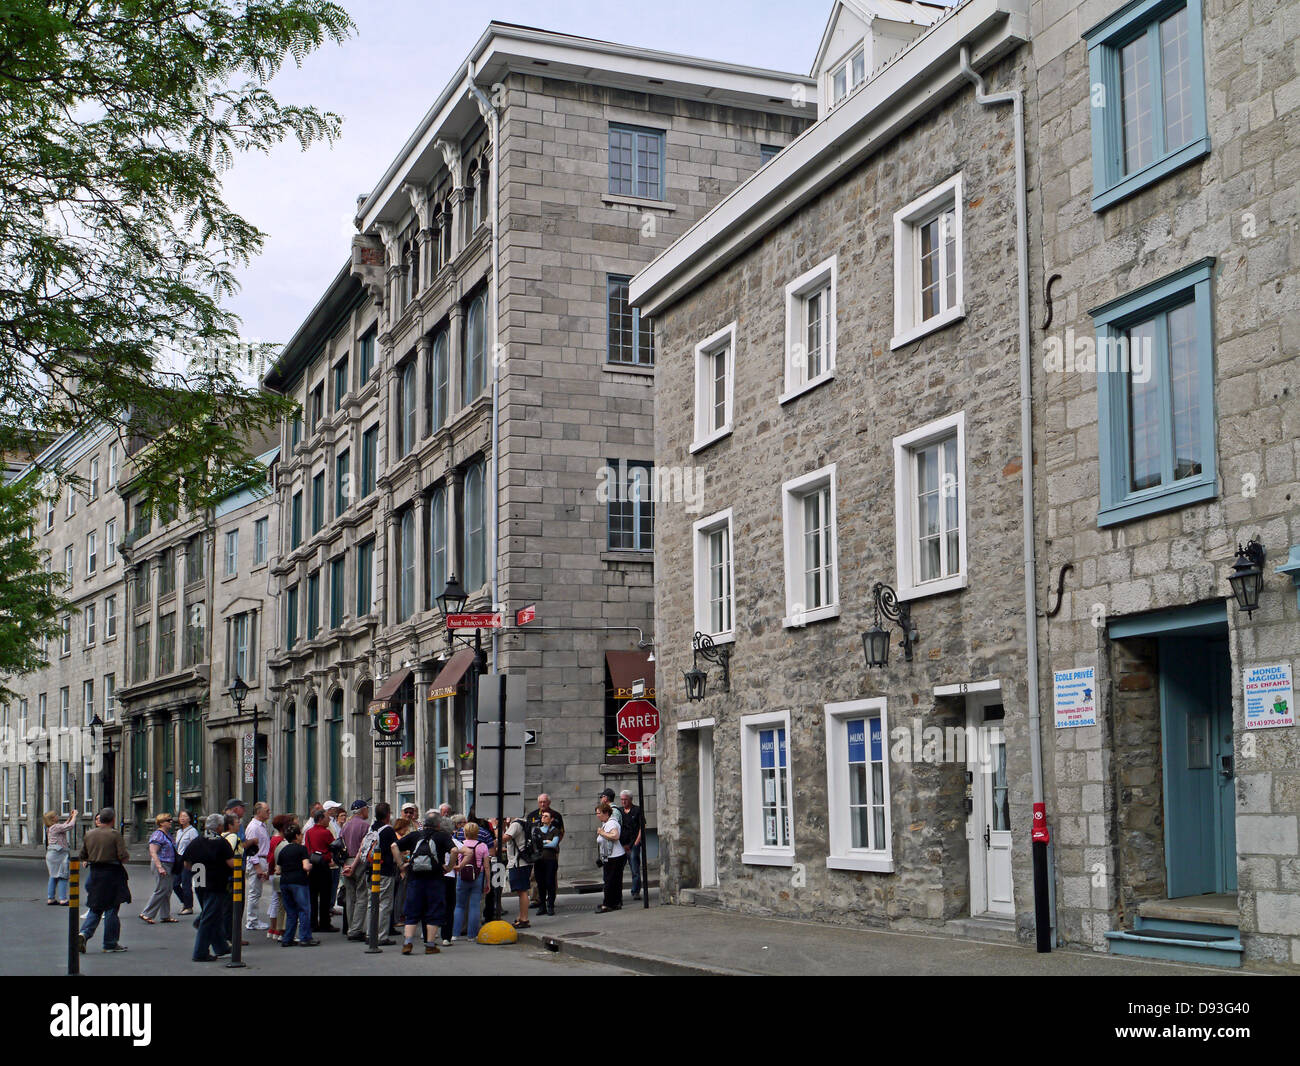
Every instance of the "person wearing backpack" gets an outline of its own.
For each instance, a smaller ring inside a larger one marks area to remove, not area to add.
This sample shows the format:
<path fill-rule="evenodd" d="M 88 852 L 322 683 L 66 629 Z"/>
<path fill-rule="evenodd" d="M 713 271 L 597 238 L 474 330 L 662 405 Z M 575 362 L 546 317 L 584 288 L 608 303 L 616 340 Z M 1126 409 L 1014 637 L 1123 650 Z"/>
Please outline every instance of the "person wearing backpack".
<path fill-rule="evenodd" d="M 516 818 L 511 820 L 504 834 L 504 845 L 510 890 L 518 895 L 519 901 L 519 918 L 512 923 L 516 929 L 528 928 L 530 924 L 528 919 L 529 893 L 533 866 L 537 858 L 534 852 L 533 842 L 522 819 Z"/>
<path fill-rule="evenodd" d="M 465 936 L 473 942 L 478 934 L 482 918 L 482 899 L 485 889 L 485 871 L 488 862 L 489 848 L 478 839 L 478 824 L 472 821 L 465 824 L 464 831 L 464 841 L 460 846 L 455 862 L 455 870 L 457 875 L 454 926 L 454 935 Z"/>
<path fill-rule="evenodd" d="M 399 850 L 408 855 L 406 867 L 407 875 L 402 955 L 410 955 L 413 951 L 413 942 L 419 926 L 424 925 L 426 938 L 424 955 L 441 953 L 437 943 L 437 926 L 443 921 L 444 899 L 443 879 L 445 872 L 442 859 L 452 847 L 451 837 L 440 828 L 440 820 L 435 816 L 426 818 L 420 831 L 407 833 L 398 844 Z"/>

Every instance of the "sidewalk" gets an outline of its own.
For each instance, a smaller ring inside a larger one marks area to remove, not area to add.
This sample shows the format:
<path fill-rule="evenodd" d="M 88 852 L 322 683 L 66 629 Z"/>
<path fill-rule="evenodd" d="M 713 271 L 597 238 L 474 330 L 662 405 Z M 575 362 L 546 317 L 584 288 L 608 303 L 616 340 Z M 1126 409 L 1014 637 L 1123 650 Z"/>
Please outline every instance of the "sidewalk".
<path fill-rule="evenodd" d="M 648 910 L 626 896 L 622 910 L 611 914 L 595 914 L 599 896 L 572 896 L 558 900 L 556 917 L 539 917 L 530 912 L 531 927 L 519 933 L 521 945 L 549 948 L 579 958 L 621 966 L 650 975 L 868 975 L 901 976 L 955 975 L 986 976 L 1129 975 L 1157 978 L 1177 974 L 1209 976 L 1241 976 L 1242 972 L 1118 957 L 1071 949 L 1039 955 L 1032 945 L 1005 945 L 944 936 L 864 930 L 751 916 L 692 906 L 659 906 L 655 892 Z M 512 902 L 506 901 L 506 916 L 516 913 Z"/>

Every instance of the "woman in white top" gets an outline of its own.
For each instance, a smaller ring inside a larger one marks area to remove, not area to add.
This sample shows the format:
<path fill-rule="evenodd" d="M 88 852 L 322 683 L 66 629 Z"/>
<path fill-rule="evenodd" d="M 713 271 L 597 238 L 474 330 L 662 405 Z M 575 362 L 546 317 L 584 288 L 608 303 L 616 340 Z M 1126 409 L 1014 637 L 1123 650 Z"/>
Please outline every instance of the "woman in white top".
<path fill-rule="evenodd" d="M 597 833 L 604 876 L 604 902 L 596 909 L 596 913 L 604 913 L 622 908 L 622 884 L 623 872 L 627 859 L 626 853 L 620 841 L 621 830 L 620 823 L 614 819 L 611 805 L 603 799 L 596 809 L 597 820 L 600 824 Z"/>
<path fill-rule="evenodd" d="M 174 891 L 182 903 L 183 909 L 178 912 L 182 915 L 189 915 L 193 913 L 193 905 L 192 870 L 182 865 L 181 874 L 176 878 Z M 186 848 L 199 834 L 197 827 L 193 825 L 189 812 L 182 809 L 178 814 L 179 830 L 176 839 L 175 848 L 178 857 L 183 857 Z"/>

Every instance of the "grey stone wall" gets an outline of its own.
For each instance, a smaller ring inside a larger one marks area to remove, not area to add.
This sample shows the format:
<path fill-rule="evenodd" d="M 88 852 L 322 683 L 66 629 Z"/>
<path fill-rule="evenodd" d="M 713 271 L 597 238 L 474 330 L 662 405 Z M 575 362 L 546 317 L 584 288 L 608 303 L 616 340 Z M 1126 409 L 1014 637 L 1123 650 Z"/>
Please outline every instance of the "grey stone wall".
<path fill-rule="evenodd" d="M 964 701 L 933 695 L 936 686 L 998 679 L 1006 715 L 1013 838 L 1028 840 L 1030 797 L 1021 583 L 1020 468 L 1017 390 L 1012 129 L 1008 113 L 979 108 L 967 89 L 875 155 L 657 318 L 661 356 L 656 393 L 656 460 L 660 465 L 703 467 L 707 498 L 698 516 L 677 505 L 660 510 L 658 552 L 663 575 L 656 589 L 657 660 L 664 683 L 660 706 L 670 720 L 713 717 L 720 894 L 725 905 L 741 910 L 870 925 L 929 928 L 969 912 L 969 873 L 963 763 L 891 761 L 894 874 L 828 871 L 825 703 L 886 696 L 889 728 L 964 725 Z M 876 580 L 896 585 L 892 438 L 959 410 L 965 412 L 969 587 L 913 601 L 913 619 L 922 639 L 911 665 L 896 652 L 885 670 L 866 669 L 860 635 L 871 623 L 871 589 Z M 960 170 L 964 178 L 966 318 L 891 352 L 893 328 L 893 213 Z M 837 464 L 840 618 L 785 630 L 781 483 L 832 463 Z M 686 706 L 677 680 L 690 665 L 692 521 L 726 507 L 734 508 L 736 635 L 731 667 L 732 691 Z M 739 717 L 745 714 L 790 708 L 795 868 L 743 864 Z M 834 380 L 782 406 L 786 283 L 834 254 L 838 255 L 838 347 Z M 734 433 L 693 456 L 694 345 L 735 318 L 737 325 Z M 671 860 L 666 876 L 670 893 L 691 884 L 695 740 L 666 725 L 660 784 Z M 1033 919 L 1029 850 L 1021 845 L 1014 860 L 1015 897 L 1022 937 Z M 989 79 L 994 89 L 1023 81 L 1023 56 L 1004 61 Z"/>
<path fill-rule="evenodd" d="M 1253 731 L 1249 742 L 1242 727 L 1242 671 L 1245 665 L 1284 662 L 1300 666 L 1296 596 L 1290 582 L 1272 572 L 1300 537 L 1296 471 L 1300 416 L 1297 352 L 1297 178 L 1300 174 L 1300 126 L 1290 119 L 1300 95 L 1296 64 L 1300 11 L 1291 2 L 1207 0 L 1204 6 L 1205 62 L 1210 155 L 1099 214 L 1090 208 L 1092 176 L 1088 59 L 1081 33 L 1117 8 L 1117 3 L 1042 0 L 1032 5 L 1033 56 L 1040 97 L 1029 123 L 1047 150 L 1033 157 L 1036 209 L 1042 228 L 1040 277 L 1061 276 L 1053 288 L 1053 334 L 1093 332 L 1087 310 L 1211 255 L 1216 259 L 1212 285 L 1219 492 L 1214 500 L 1107 529 L 1096 528 L 1099 487 L 1096 379 L 1086 374 L 1038 374 L 1035 385 L 1039 454 L 1043 457 L 1041 558 L 1045 567 L 1074 562 L 1061 615 L 1045 624 L 1042 690 L 1050 694 L 1051 670 L 1122 656 L 1093 625 L 1094 603 L 1109 617 L 1225 597 L 1235 543 L 1258 535 L 1270 553 L 1260 610 L 1249 618 L 1228 603 L 1237 760 L 1237 845 L 1241 929 L 1249 961 L 1300 964 L 1300 894 L 1296 842 L 1300 795 L 1296 782 L 1300 738 L 1294 728 Z M 1107 687 L 1099 682 L 1101 727 L 1045 732 L 1061 883 L 1060 922 L 1067 939 L 1104 948 L 1103 932 L 1114 927 L 1114 894 L 1082 887 L 1088 868 L 1129 845 L 1116 837 L 1111 803 L 1140 787 L 1147 796 L 1158 784 L 1133 778 L 1137 766 L 1118 749 L 1110 766 L 1089 757 L 1103 748 L 1105 721 L 1124 719 L 1123 665 Z M 1134 899 L 1155 884 L 1149 857 L 1123 892 Z"/>

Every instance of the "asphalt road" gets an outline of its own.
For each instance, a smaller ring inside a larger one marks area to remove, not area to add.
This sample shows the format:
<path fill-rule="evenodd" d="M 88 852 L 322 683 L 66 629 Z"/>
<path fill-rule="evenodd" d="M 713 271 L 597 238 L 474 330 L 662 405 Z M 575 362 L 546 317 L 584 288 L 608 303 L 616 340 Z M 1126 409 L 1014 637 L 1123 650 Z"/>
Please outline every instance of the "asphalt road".
<path fill-rule="evenodd" d="M 147 925 L 136 917 L 148 896 L 146 867 L 130 866 L 133 902 L 121 909 L 123 953 L 107 954 L 102 951 L 102 926 L 81 958 L 81 972 L 89 976 L 206 975 L 228 979 L 243 975 L 346 975 L 369 976 L 429 975 L 520 976 L 616 976 L 630 973 L 619 967 L 557 954 L 523 944 L 491 947 L 459 941 L 436 956 L 424 956 L 419 945 L 412 956 L 400 955 L 400 942 L 376 955 L 364 954 L 365 945 L 347 942 L 340 934 L 317 934 L 320 947 L 284 949 L 265 939 L 265 933 L 248 933 L 244 969 L 228 969 L 224 962 L 201 964 L 191 961 L 195 932 L 188 917 L 175 924 Z M 4 976 L 49 976 L 66 974 L 68 910 L 45 905 L 46 872 L 43 862 L 24 858 L 0 858 L 0 974 Z"/>

